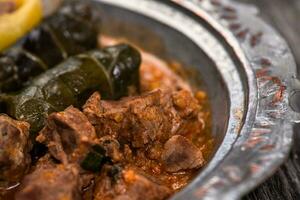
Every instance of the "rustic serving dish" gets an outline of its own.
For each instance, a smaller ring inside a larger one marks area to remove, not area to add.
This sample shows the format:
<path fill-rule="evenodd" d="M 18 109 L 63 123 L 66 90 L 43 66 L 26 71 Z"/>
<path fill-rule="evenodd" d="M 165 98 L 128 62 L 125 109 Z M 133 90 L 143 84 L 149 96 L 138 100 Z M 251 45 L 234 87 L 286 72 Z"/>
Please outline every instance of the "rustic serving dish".
<path fill-rule="evenodd" d="M 184 199 L 237 199 L 260 183 L 273 173 L 286 157 L 291 147 L 294 123 L 300 119 L 299 115 L 290 108 L 289 99 L 297 95 L 296 66 L 290 51 L 284 40 L 268 25 L 256 16 L 258 12 L 254 7 L 227 0 L 172 0 L 168 1 L 140 0 L 93 0 L 103 20 L 104 33 L 118 37 L 125 37 L 143 48 L 165 59 L 174 58 L 190 70 L 195 71 L 209 95 L 212 109 L 213 131 L 216 142 L 216 149 L 209 163 L 187 187 L 171 198 L 175 200 Z"/>

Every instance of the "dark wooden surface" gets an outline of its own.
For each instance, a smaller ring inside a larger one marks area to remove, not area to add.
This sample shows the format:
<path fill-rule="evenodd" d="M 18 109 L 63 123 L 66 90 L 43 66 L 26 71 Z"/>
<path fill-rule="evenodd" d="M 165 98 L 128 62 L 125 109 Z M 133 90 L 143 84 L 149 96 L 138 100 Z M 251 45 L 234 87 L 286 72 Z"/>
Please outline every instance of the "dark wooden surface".
<path fill-rule="evenodd" d="M 295 129 L 295 142 L 288 160 L 282 165 L 275 175 L 259 186 L 252 192 L 244 197 L 243 199 L 248 200 L 300 200 L 300 131 L 297 132 L 300 128 L 299 124 Z M 276 28 L 287 40 L 295 56 L 298 67 L 300 70 L 300 0 L 238 0 L 241 1 L 256 5 L 260 9 L 262 17 Z"/>

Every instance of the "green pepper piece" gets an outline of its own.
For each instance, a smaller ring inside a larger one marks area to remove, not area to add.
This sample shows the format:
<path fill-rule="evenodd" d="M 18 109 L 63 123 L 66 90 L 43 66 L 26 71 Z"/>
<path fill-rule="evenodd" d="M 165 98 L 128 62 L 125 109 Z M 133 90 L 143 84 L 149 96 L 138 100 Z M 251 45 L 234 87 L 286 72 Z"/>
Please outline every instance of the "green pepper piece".
<path fill-rule="evenodd" d="M 113 182 L 114 183 L 115 183 L 120 179 L 121 175 L 122 169 L 121 167 L 117 165 L 113 165 L 112 167 L 108 172 L 109 177 L 110 177 Z"/>
<path fill-rule="evenodd" d="M 128 95 L 129 87 L 135 87 L 138 91 L 139 83 L 139 68 L 141 61 L 141 57 L 138 51 L 129 45 L 121 44 L 100 50 L 96 50 L 70 58 L 56 67 L 45 72 L 31 81 L 31 85 L 21 91 L 17 94 L 4 95 L 0 95 L 0 104 L 5 104 L 7 114 L 17 119 L 30 123 L 31 127 L 30 131 L 34 133 L 38 132 L 44 125 L 47 117 L 50 113 L 61 111 L 71 105 L 78 107 L 84 104 L 88 97 L 95 91 L 99 91 L 104 99 L 116 99 Z"/>
<path fill-rule="evenodd" d="M 98 172 L 102 169 L 101 168 L 105 161 L 105 151 L 102 147 L 98 145 L 94 145 L 92 148 L 92 149 L 87 155 L 81 163 L 81 167 L 86 170 L 94 172 Z"/>

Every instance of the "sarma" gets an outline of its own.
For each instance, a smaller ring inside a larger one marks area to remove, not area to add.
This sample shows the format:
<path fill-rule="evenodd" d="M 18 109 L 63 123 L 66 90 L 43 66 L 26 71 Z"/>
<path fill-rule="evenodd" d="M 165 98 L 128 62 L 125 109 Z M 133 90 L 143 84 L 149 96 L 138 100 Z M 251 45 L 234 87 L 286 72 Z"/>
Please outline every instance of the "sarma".
<path fill-rule="evenodd" d="M 14 118 L 30 123 L 31 127 L 31 132 L 37 132 L 43 127 L 45 119 L 49 113 L 60 111 L 71 105 L 77 106 L 81 106 L 90 95 L 95 91 L 99 91 L 104 99 L 117 99 L 123 96 L 127 96 L 133 90 L 139 91 L 139 68 L 141 61 L 140 53 L 134 48 L 125 44 L 121 44 L 114 46 L 108 47 L 101 50 L 95 50 L 77 56 L 71 57 L 56 67 L 40 75 L 31 81 L 31 84 L 16 95 L 8 95 L 4 94 L 0 95 L 0 100 L 5 106 L 6 112 Z"/>

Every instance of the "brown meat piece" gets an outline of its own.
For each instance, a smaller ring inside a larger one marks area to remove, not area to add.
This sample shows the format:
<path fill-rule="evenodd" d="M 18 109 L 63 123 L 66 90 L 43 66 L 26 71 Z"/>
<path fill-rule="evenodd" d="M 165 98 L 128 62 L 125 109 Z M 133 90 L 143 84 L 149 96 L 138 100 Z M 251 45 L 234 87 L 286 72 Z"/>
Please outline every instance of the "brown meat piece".
<path fill-rule="evenodd" d="M 179 134 L 186 134 L 192 132 L 196 134 L 201 132 L 203 126 L 201 118 L 201 108 L 198 104 L 197 100 L 193 97 L 190 92 L 183 90 L 175 92 L 157 90 L 140 96 L 125 98 L 119 101 L 107 101 L 101 100 L 99 93 L 94 93 L 84 106 L 84 112 L 90 121 L 95 127 L 98 135 L 101 136 L 109 135 L 124 143 L 131 143 L 132 147 L 140 148 L 157 141 L 164 142 L 168 140 L 171 136 Z M 187 132 L 187 127 L 189 132 Z"/>
<path fill-rule="evenodd" d="M 0 180 L 0 184 L 4 186 L 10 183 L 18 182 L 19 180 L 27 170 L 29 166 L 31 161 L 30 157 L 29 152 L 31 148 L 31 144 L 29 141 L 29 123 L 14 120 L 9 117 L 5 115 L 0 115 Z"/>
<path fill-rule="evenodd" d="M 176 135 L 171 138 L 165 143 L 163 152 L 161 158 L 167 172 L 176 172 L 182 170 L 197 168 L 198 168 L 204 165 L 205 161 L 203 157 L 201 152 L 194 144 L 184 137 L 179 135 Z"/>
<path fill-rule="evenodd" d="M 63 166 L 57 163 L 50 154 L 46 154 L 45 156 L 41 157 L 35 165 L 31 167 L 31 172 L 35 171 L 39 169 L 50 169 L 48 170 L 54 169 L 58 166 Z M 73 170 L 79 170 L 79 183 L 78 187 L 80 190 L 81 191 L 90 186 L 91 185 L 91 181 L 95 178 L 95 174 L 94 174 L 91 172 L 85 171 L 78 167 L 80 166 L 76 164 L 72 164 L 74 166 L 72 168 L 78 168 Z M 65 166 L 69 166 L 66 168 L 70 168 L 70 167 L 72 165 L 68 164 Z"/>
<path fill-rule="evenodd" d="M 119 200 L 125 199 L 140 200 L 144 200 L 145 196 L 149 200 L 156 200 L 163 199 L 167 198 L 170 194 L 170 190 L 164 186 L 162 186 L 154 182 L 142 175 L 137 173 L 133 170 L 125 170 L 127 171 L 123 172 L 123 176 L 124 180 L 127 185 L 127 192 L 115 198 Z"/>
<path fill-rule="evenodd" d="M 105 155 L 110 158 L 113 162 L 117 162 L 122 160 L 122 155 L 120 151 L 120 145 L 118 141 L 112 137 L 110 136 L 105 136 L 99 139 L 99 144 L 105 151 Z"/>
<path fill-rule="evenodd" d="M 145 198 L 148 200 L 160 200 L 165 199 L 170 195 L 171 191 L 167 187 L 163 186 L 148 178 L 140 173 L 136 169 L 130 168 L 132 169 L 127 169 L 122 171 L 119 176 L 117 180 L 107 175 L 99 177 L 98 182 L 96 186 L 94 196 L 96 200 L 128 200 L 126 199 L 135 200 L 144 200 Z"/>
<path fill-rule="evenodd" d="M 56 165 L 54 166 L 48 165 L 42 167 L 38 167 L 34 172 L 28 175 L 24 178 L 20 188 L 15 197 L 16 200 L 80 200 L 81 198 L 79 190 L 79 178 L 78 169 L 71 165 Z"/>
<path fill-rule="evenodd" d="M 132 141 L 132 145 L 136 147 L 141 147 L 153 140 L 156 140 L 171 129 L 171 123 L 167 123 L 163 126 L 159 126 L 165 121 L 167 122 L 167 116 L 163 114 L 163 110 L 160 108 L 159 103 L 161 92 L 155 92 L 138 97 L 126 98 L 120 101 L 101 101 L 99 93 L 95 93 L 88 101 L 84 107 L 84 112 L 95 127 L 98 135 L 102 136 L 109 135 L 114 137 L 119 140 Z"/>
<path fill-rule="evenodd" d="M 33 171 L 39 168 L 50 168 L 55 166 L 56 165 L 53 158 L 48 152 L 47 154 L 40 158 L 38 160 L 35 165 L 34 164 L 31 168 L 31 171 Z"/>
<path fill-rule="evenodd" d="M 77 109 L 71 106 L 62 112 L 56 113 L 51 114 L 48 118 L 46 127 L 42 130 L 36 140 L 47 145 L 49 149 L 50 154 L 54 157 L 60 161 L 65 164 L 71 162 L 81 162 L 89 150 L 90 147 L 94 144 L 96 139 L 97 139 L 94 127 L 93 127 L 84 114 Z"/>

